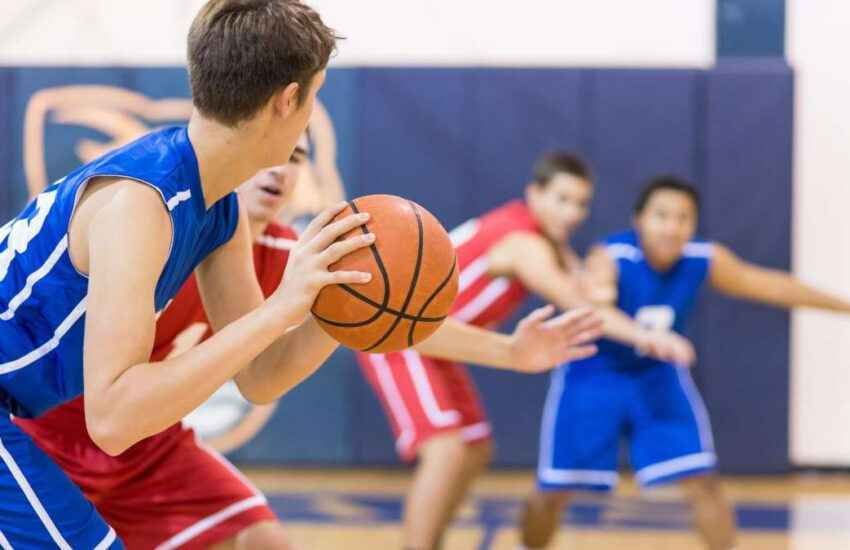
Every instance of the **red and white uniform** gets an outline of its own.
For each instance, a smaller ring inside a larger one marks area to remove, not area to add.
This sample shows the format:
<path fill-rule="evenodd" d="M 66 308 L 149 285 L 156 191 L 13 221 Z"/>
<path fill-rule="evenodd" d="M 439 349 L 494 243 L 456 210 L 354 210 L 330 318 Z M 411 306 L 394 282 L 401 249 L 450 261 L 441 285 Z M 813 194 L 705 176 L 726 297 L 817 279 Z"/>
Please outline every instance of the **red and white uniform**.
<path fill-rule="evenodd" d="M 129 550 L 202 549 L 231 538 L 250 525 L 263 521 L 276 520 L 263 495 L 222 456 L 199 441 L 192 430 L 177 424 L 156 435 L 141 441 L 117 457 L 108 456 L 96 446 L 86 432 L 83 399 L 79 398 L 54 409 L 36 420 L 15 420 L 82 490 L 104 518 L 116 531 Z M 211 332 L 193 275 L 158 319 L 152 361 L 158 361 L 174 353 L 180 353 L 209 337 Z M 258 280 L 266 297 L 272 293 L 280 283 L 290 250 L 297 237 L 289 227 L 271 224 L 254 244 L 254 261 Z"/>
<path fill-rule="evenodd" d="M 384 354 L 358 354 L 358 360 L 366 377 L 381 400 L 395 433 L 397 451 L 404 460 L 414 460 L 419 445 L 436 433 L 460 429 L 465 440 L 472 443 L 490 438 L 491 429 L 478 393 L 465 366 L 453 362 L 426 357 L 410 349 L 399 352 Z M 523 201 L 512 201 L 478 218 L 468 221 L 451 232 L 460 270 L 458 294 L 451 313 L 453 318 L 481 327 L 494 327 L 511 315 L 527 297 L 527 289 L 515 278 L 489 275 L 489 250 L 510 235 L 519 232 L 541 233 L 538 224 Z"/>

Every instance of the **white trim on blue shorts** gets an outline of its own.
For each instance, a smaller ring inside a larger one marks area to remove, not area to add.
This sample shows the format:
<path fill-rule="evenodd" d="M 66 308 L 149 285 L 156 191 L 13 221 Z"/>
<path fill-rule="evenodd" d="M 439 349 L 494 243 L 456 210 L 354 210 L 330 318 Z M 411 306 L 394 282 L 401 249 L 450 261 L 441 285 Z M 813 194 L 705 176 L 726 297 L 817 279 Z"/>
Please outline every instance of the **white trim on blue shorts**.
<path fill-rule="evenodd" d="M 705 452 L 683 456 L 651 465 L 643 468 L 636 472 L 636 479 L 643 485 L 647 485 L 663 478 L 696 470 L 700 470 L 714 467 L 716 463 L 715 453 Z"/>
<path fill-rule="evenodd" d="M 73 550 L 64 538 L 52 520 L 33 489 L 10 453 L 3 444 L 1 437 L 0 439 L 0 457 L 10 472 L 29 503 L 54 541 L 61 550 Z"/>
<path fill-rule="evenodd" d="M 553 467 L 555 450 L 553 443 L 559 405 L 565 388 L 565 379 L 569 365 L 560 368 L 552 373 L 550 386 L 545 402 L 540 434 L 540 446 L 538 467 L 537 471 L 538 481 L 548 484 L 563 485 L 586 485 L 612 487 L 617 485 L 619 481 L 619 475 L 616 471 L 600 470 L 590 470 L 558 469 Z"/>

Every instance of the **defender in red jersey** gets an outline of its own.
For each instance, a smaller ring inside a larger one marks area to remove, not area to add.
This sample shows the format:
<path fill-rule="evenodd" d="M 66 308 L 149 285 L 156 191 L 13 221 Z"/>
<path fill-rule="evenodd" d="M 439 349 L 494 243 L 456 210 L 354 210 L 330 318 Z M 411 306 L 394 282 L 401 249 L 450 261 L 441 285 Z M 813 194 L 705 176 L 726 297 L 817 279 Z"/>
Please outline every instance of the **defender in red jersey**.
<path fill-rule="evenodd" d="M 590 172 L 581 159 L 569 153 L 555 152 L 541 156 L 534 168 L 533 181 L 526 186 L 525 200 L 512 201 L 453 230 L 451 236 L 456 248 L 460 274 L 459 291 L 450 319 L 481 327 L 495 327 L 511 315 L 532 291 L 563 310 L 586 303 L 595 291 L 582 283 L 581 263 L 567 240 L 587 216 L 593 192 Z M 382 402 L 396 437 L 396 448 L 403 460 L 419 459 L 413 485 L 408 494 L 405 509 L 405 548 L 427 550 L 435 548 L 474 478 L 488 464 L 491 453 L 489 422 L 476 389 L 464 365 L 431 357 L 440 353 L 436 341 L 428 340 L 413 350 L 384 354 L 357 354 L 362 370 Z M 656 333 L 646 331 L 612 308 L 600 310 L 607 336 L 637 347 L 654 356 L 689 364 L 694 357 L 690 342 L 670 332 Z"/>
<path fill-rule="evenodd" d="M 275 515 L 267 505 L 265 497 L 232 465 L 207 443 L 201 442 L 192 429 L 177 424 L 136 444 L 119 456 L 111 457 L 96 446 L 86 430 L 83 397 L 55 408 L 36 420 L 16 419 L 16 423 L 68 474 L 118 534 L 129 550 L 227 548 L 291 548 Z M 245 204 L 254 237 L 253 257 L 257 278 L 265 296 L 269 296 L 280 284 L 291 247 L 298 237 L 291 228 L 272 222 L 291 192 L 307 154 L 307 140 L 302 138 L 288 164 L 263 170 L 239 188 L 240 201 Z M 194 279 L 190 277 L 158 319 L 151 360 L 158 361 L 181 354 L 213 335 Z M 273 410 L 274 405 L 255 406 L 260 426 Z"/>

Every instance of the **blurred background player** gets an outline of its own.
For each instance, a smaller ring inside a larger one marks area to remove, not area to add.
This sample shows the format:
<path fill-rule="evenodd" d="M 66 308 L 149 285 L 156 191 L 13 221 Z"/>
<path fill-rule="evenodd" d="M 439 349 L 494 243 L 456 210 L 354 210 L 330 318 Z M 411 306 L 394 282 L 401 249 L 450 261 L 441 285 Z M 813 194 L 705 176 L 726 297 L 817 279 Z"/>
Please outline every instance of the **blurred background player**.
<path fill-rule="evenodd" d="M 729 550 L 735 546 L 735 518 L 714 473 L 716 458 L 708 414 L 688 369 L 679 364 L 646 357 L 619 343 L 603 339 L 598 356 L 566 365 L 554 372 L 542 419 L 537 492 L 528 499 L 521 522 L 523 544 L 528 549 L 544 549 L 556 531 L 564 508 L 574 491 L 587 490 L 608 491 L 616 486 L 620 439 L 628 439 L 630 459 L 638 481 L 643 487 L 677 482 L 693 507 L 695 526 L 709 550 Z M 727 247 L 695 237 L 700 206 L 699 192 L 688 181 L 672 176 L 661 176 L 648 183 L 634 205 L 634 229 L 613 235 L 591 251 L 587 259 L 588 278 L 598 293 L 649 330 L 682 332 L 699 291 L 706 280 L 717 291 L 730 296 L 782 307 L 809 307 L 850 314 L 850 302 L 815 289 L 784 272 L 763 268 L 741 260 Z"/>
<path fill-rule="evenodd" d="M 37 420 L 15 420 L 84 492 L 129 549 L 178 548 L 291 548 L 275 515 L 269 508 L 261 493 L 225 459 L 181 423 L 138 443 L 114 458 L 98 448 L 86 432 L 83 397 L 54 409 Z M 239 188 L 239 199 L 249 219 L 253 242 L 253 263 L 257 278 L 265 296 L 271 295 L 280 283 L 291 247 L 298 237 L 292 229 L 273 221 L 293 191 L 302 166 L 307 162 L 307 139 L 302 135 L 288 164 L 262 170 Z M 193 275 L 158 318 L 151 361 L 159 361 L 178 356 L 210 337 L 212 333 Z M 228 433 L 217 444 L 227 449 L 256 433 L 274 409 L 274 404 L 256 406 L 243 421 L 240 433 Z M 235 383 L 230 381 L 213 395 L 236 392 Z"/>
<path fill-rule="evenodd" d="M 533 180 L 525 187 L 525 200 L 515 200 L 454 230 L 451 235 L 457 250 L 460 273 L 459 293 L 450 319 L 484 327 L 495 327 L 519 307 L 530 291 L 565 310 L 585 302 L 579 260 L 568 241 L 588 213 L 594 189 L 589 169 L 579 157 L 567 152 L 553 152 L 542 155 L 533 168 Z M 405 503 L 404 532 L 406 548 L 425 550 L 435 549 L 474 479 L 487 465 L 492 454 L 491 427 L 476 389 L 464 365 L 435 358 L 438 340 L 430 339 L 413 350 L 384 354 L 357 354 L 364 373 L 383 405 L 395 433 L 397 451 L 404 461 L 419 460 Z M 660 356 L 690 362 L 694 353 L 688 341 L 668 331 L 645 331 L 611 308 L 603 311 L 606 334 Z M 490 346 L 481 339 L 472 343 L 484 351 Z"/>

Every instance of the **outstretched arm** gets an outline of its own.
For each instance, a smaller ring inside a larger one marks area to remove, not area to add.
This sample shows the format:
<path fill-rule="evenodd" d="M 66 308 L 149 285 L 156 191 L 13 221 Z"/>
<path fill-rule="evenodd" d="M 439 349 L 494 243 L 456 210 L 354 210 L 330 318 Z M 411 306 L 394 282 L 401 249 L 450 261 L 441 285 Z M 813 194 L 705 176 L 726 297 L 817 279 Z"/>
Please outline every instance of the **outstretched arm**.
<path fill-rule="evenodd" d="M 473 326 L 450 318 L 430 337 L 415 347 L 417 351 L 430 356 L 456 361 L 472 363 L 493 368 L 532 373 L 544 371 L 563 363 L 589 357 L 596 352 L 595 346 L 588 344 L 601 336 L 601 319 L 590 309 L 575 310 L 550 319 L 555 307 L 547 306 L 534 311 L 519 322 L 513 334 L 507 335 Z"/>
<path fill-rule="evenodd" d="M 688 364 L 693 360 L 692 349 L 673 337 L 663 339 L 661 334 L 648 332 L 613 305 L 616 299 L 616 268 L 603 249 L 597 258 L 589 257 L 590 276 L 584 280 L 577 274 L 569 274 L 559 263 L 555 251 L 542 237 L 529 233 L 521 233 L 507 238 L 494 249 L 492 263 L 499 269 L 510 272 L 519 278 L 525 286 L 551 303 L 564 310 L 571 308 L 593 306 L 603 322 L 603 333 L 610 338 L 639 349 L 658 358 Z"/>
<path fill-rule="evenodd" d="M 766 268 L 744 261 L 723 245 L 713 244 L 713 253 L 710 271 L 710 281 L 713 287 L 721 292 L 735 297 L 787 308 L 798 307 L 808 307 L 845 313 L 850 313 L 850 302 L 841 297 L 821 291 L 801 281 L 794 276 L 784 271 Z"/>

